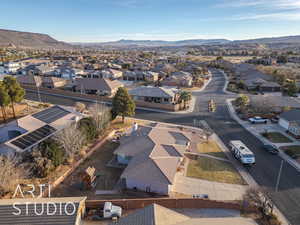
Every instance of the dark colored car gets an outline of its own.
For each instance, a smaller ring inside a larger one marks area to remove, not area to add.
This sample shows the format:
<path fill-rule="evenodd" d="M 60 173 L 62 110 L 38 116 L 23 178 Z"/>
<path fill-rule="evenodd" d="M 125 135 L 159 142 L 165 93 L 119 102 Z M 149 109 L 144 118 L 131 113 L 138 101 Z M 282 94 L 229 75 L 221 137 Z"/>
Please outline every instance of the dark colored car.
<path fill-rule="evenodd" d="M 278 154 L 279 152 L 279 151 L 276 146 L 268 144 L 265 144 L 263 148 L 268 152 L 272 154 Z"/>
<path fill-rule="evenodd" d="M 277 117 L 273 117 L 272 119 L 271 117 L 271 122 L 274 123 L 278 123 L 279 122 L 279 118 Z"/>

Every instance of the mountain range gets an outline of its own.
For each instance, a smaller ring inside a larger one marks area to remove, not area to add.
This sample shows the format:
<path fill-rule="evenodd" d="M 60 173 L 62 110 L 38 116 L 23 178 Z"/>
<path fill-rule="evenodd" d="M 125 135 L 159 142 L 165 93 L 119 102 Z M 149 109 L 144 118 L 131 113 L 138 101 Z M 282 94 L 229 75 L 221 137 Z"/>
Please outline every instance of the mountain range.
<path fill-rule="evenodd" d="M 106 42 L 84 43 L 68 43 L 59 41 L 46 34 L 16 31 L 10 30 L 0 29 L 0 47 L 9 47 L 7 46 L 16 47 L 28 48 L 45 49 L 69 49 L 79 47 L 124 47 L 128 46 L 139 47 L 148 47 L 171 46 L 185 46 L 208 45 L 217 45 L 254 43 L 259 44 L 300 44 L 300 35 L 296 36 L 275 37 L 244 40 L 235 40 L 233 41 L 225 39 L 195 39 L 174 41 L 152 40 L 126 40 L 122 39 L 118 41 Z"/>
<path fill-rule="evenodd" d="M 284 44 L 288 43 L 293 44 L 300 44 L 300 35 L 296 36 L 275 37 L 267 38 L 252 39 L 244 40 L 239 40 L 217 39 L 195 39 L 185 40 L 173 41 L 151 40 L 126 40 L 122 39 L 118 41 L 106 42 L 84 43 L 71 43 L 85 47 L 124 47 L 128 46 L 147 47 L 171 46 L 185 46 L 208 45 L 215 45 L 238 44 L 247 44 L 247 43 L 251 44 L 255 43 L 256 44 L 275 44 L 280 43 Z"/>
<path fill-rule="evenodd" d="M 64 42 L 58 41 L 55 39 L 46 34 L 35 33 L 10 30 L 0 29 L 0 46 L 3 47 L 15 47 L 26 48 L 47 49 L 69 49 L 73 46 L 69 44 Z"/>

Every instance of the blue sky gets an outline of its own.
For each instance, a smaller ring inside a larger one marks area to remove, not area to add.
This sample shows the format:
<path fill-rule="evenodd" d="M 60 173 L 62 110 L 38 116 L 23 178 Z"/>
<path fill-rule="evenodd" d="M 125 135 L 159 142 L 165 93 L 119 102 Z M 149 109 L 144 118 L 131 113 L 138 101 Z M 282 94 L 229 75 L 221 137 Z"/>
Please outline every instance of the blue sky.
<path fill-rule="evenodd" d="M 160 40 L 174 40 L 208 38 L 246 39 L 250 38 L 293 35 L 300 35 L 300 0 L 10 0 L 1 2 L 0 28 L 34 32 L 46 33 L 59 40 L 77 42 L 97 42 L 123 39 Z"/>

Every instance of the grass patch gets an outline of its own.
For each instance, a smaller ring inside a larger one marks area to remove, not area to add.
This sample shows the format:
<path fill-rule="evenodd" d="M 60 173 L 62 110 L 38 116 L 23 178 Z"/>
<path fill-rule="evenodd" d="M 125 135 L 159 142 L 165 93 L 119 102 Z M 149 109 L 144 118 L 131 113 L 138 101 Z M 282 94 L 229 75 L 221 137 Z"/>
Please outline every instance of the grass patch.
<path fill-rule="evenodd" d="M 293 141 L 284 135 L 280 133 L 276 132 L 269 132 L 267 133 L 262 133 L 261 135 L 269 140 L 274 143 L 289 143 L 293 142 Z"/>
<path fill-rule="evenodd" d="M 282 150 L 288 155 L 292 158 L 295 159 L 300 159 L 300 146 L 298 145 L 295 145 L 291 146 L 284 146 L 280 148 Z"/>
<path fill-rule="evenodd" d="M 211 155 L 213 156 L 222 158 L 227 159 L 226 155 L 225 154 L 218 145 L 215 141 L 213 141 L 209 140 L 207 143 L 199 143 L 197 146 L 197 148 L 200 154 L 201 153 Z"/>
<path fill-rule="evenodd" d="M 200 157 L 196 160 L 190 160 L 187 170 L 187 176 L 190 177 L 207 180 L 225 183 L 234 184 L 246 185 L 246 183 L 241 176 L 235 169 L 231 164 L 223 161 L 208 158 Z"/>

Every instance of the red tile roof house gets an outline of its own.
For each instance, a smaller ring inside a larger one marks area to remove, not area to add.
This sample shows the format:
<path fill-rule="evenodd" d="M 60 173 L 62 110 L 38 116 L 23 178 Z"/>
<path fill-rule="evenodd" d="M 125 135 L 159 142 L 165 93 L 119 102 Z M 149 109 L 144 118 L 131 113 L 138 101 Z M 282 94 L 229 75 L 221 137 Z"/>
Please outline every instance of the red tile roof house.
<path fill-rule="evenodd" d="M 142 126 L 135 131 L 134 128 L 130 135 L 121 137 L 120 141 L 120 145 L 114 152 L 118 163 L 127 166 L 120 177 L 123 184 L 126 184 L 126 188 L 131 189 L 136 189 L 142 191 L 156 193 L 164 195 L 168 195 L 173 191 L 176 180 L 176 174 L 184 161 L 184 153 L 191 147 L 190 143 L 195 142 L 199 143 L 201 140 L 199 136 L 200 132 L 193 129 L 187 129 L 181 130 L 178 126 L 174 126 L 162 124 L 156 124 L 150 127 Z"/>
<path fill-rule="evenodd" d="M 117 80 L 113 80 L 98 78 L 78 78 L 80 79 L 76 79 L 76 91 L 83 93 L 89 94 L 93 94 L 109 96 L 109 97 L 114 96 L 119 87 L 123 87 L 124 85 L 120 82 Z"/>

